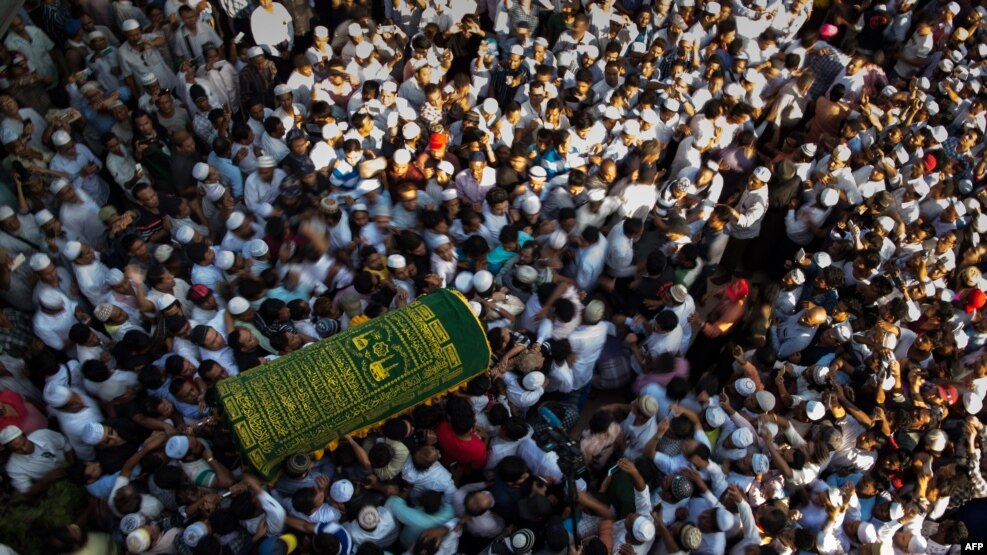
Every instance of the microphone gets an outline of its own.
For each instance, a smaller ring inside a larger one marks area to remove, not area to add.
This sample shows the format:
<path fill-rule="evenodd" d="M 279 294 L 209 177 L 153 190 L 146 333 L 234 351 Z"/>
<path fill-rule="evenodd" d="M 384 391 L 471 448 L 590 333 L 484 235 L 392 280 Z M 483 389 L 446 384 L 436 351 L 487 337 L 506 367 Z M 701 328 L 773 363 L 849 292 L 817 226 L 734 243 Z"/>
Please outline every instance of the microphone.
<path fill-rule="evenodd" d="M 545 406 L 543 406 L 538 409 L 540 415 L 550 426 L 555 427 L 561 427 L 562 423 L 558 417 Z"/>

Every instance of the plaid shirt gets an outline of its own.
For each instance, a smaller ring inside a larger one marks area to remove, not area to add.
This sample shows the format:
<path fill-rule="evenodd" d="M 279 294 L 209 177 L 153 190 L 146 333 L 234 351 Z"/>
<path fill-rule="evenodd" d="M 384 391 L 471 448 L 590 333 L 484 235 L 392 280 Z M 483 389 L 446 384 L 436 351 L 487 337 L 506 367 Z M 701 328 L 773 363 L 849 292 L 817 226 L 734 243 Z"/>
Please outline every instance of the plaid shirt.
<path fill-rule="evenodd" d="M 806 56 L 805 61 L 805 67 L 812 71 L 815 78 L 813 85 L 809 92 L 809 96 L 814 100 L 827 92 L 832 84 L 850 61 L 850 57 L 844 54 L 834 47 L 830 46 L 825 54 L 814 53 Z"/>

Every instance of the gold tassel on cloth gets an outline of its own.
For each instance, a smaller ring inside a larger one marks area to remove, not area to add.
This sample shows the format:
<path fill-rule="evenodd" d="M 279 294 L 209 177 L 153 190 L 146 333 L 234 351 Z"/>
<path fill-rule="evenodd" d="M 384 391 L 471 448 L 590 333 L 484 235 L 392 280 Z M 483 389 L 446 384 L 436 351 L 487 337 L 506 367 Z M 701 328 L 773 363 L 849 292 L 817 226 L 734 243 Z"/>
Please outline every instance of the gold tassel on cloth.
<path fill-rule="evenodd" d="M 455 389 L 488 368 L 491 352 L 484 329 L 460 293 L 445 288 L 422 297 L 406 307 L 393 311 L 291 354 L 217 384 L 220 407 L 231 427 L 245 462 L 268 481 L 277 477 L 283 459 L 295 453 L 313 453 L 334 448 L 338 439 L 348 434 L 361 437 L 380 423 Z"/>

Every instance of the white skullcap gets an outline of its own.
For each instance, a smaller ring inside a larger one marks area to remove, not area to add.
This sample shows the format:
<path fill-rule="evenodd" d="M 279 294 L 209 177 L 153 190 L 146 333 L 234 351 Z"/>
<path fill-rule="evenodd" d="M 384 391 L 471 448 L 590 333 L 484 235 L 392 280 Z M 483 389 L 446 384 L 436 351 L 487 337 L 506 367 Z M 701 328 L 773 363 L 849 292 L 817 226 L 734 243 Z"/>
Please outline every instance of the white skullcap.
<path fill-rule="evenodd" d="M 462 293 L 467 294 L 472 288 L 472 281 L 474 276 L 471 272 L 463 271 L 456 276 L 454 283 L 455 288 Z"/>
<path fill-rule="evenodd" d="M 754 437 L 750 429 L 746 427 L 741 427 L 736 429 L 731 433 L 730 438 L 736 447 L 743 450 L 753 444 Z"/>
<path fill-rule="evenodd" d="M 662 104 L 662 108 L 671 112 L 678 112 L 681 107 L 681 102 L 676 99 L 672 98 L 666 98 Z M 642 116 L 645 114 L 642 112 Z M 644 111 L 647 112 L 647 110 Z"/>
<path fill-rule="evenodd" d="M 247 243 L 249 255 L 254 258 L 259 258 L 268 254 L 269 250 L 268 244 L 262 239 L 253 239 Z"/>
<path fill-rule="evenodd" d="M 743 80 L 751 83 L 755 83 L 758 78 L 758 72 L 753 68 L 748 68 L 743 75 Z"/>
<path fill-rule="evenodd" d="M 110 268 L 105 275 L 106 282 L 110 285 L 117 285 L 124 281 L 125 276 L 123 272 L 116 268 Z"/>
<path fill-rule="evenodd" d="M 534 195 L 530 195 L 523 200 L 521 204 L 521 212 L 525 214 L 531 215 L 538 214 L 541 208 L 541 203 L 539 198 Z"/>
<path fill-rule="evenodd" d="M 770 460 L 768 456 L 761 453 L 756 453 L 752 455 L 752 469 L 755 474 L 762 474 L 768 471 L 770 467 Z"/>
<path fill-rule="evenodd" d="M 947 438 L 944 432 L 940 429 L 934 429 L 926 433 L 924 440 L 925 445 L 930 449 L 937 452 L 941 452 L 946 446 Z"/>
<path fill-rule="evenodd" d="M 157 82 L 157 76 L 152 73 L 143 73 L 140 77 L 141 84 L 146 85 L 150 85 Z"/>
<path fill-rule="evenodd" d="M 814 253 L 811 258 L 813 262 L 818 267 L 822 269 L 826 268 L 832 265 L 832 260 L 829 254 L 825 252 L 821 251 L 820 252 Z"/>
<path fill-rule="evenodd" d="M 169 260 L 172 255 L 175 249 L 169 245 L 164 244 L 160 245 L 154 250 L 153 255 L 156 261 L 162 264 Z"/>
<path fill-rule="evenodd" d="M 421 128 L 417 123 L 413 122 L 407 122 L 402 128 L 402 135 L 404 139 L 409 140 L 413 139 L 421 134 Z"/>
<path fill-rule="evenodd" d="M 730 83 L 724 87 L 723 91 L 725 95 L 735 98 L 739 98 L 744 96 L 746 91 L 743 88 L 739 83 Z"/>
<path fill-rule="evenodd" d="M 568 242 L 568 238 L 565 232 L 560 229 L 553 232 L 549 235 L 547 243 L 550 248 L 557 250 L 563 249 Z"/>
<path fill-rule="evenodd" d="M 206 524 L 202 522 L 195 522 L 185 528 L 182 534 L 182 538 L 185 544 L 190 547 L 196 547 L 202 539 L 204 537 L 209 533 Z"/>
<path fill-rule="evenodd" d="M 62 252 L 66 259 L 73 263 L 80 255 L 82 247 L 81 243 L 77 241 L 69 241 L 64 245 Z"/>
<path fill-rule="evenodd" d="M 363 30 L 360 24 L 356 22 L 353 22 L 348 25 L 347 30 L 349 36 L 354 37 L 359 36 L 363 34 Z"/>
<path fill-rule="evenodd" d="M 850 148 L 844 144 L 841 144 L 836 147 L 833 155 L 838 161 L 845 162 L 849 160 L 852 154 Z"/>
<path fill-rule="evenodd" d="M 718 406 L 709 406 L 704 412 L 704 416 L 707 424 L 712 428 L 718 428 L 724 424 L 727 418 L 726 412 Z"/>
<path fill-rule="evenodd" d="M 39 302 L 41 306 L 50 310 L 56 310 L 64 308 L 64 297 L 59 293 L 50 289 L 46 289 L 39 294 Z"/>
<path fill-rule="evenodd" d="M 392 93 L 396 92 L 398 88 L 397 85 L 394 81 L 385 81 L 381 86 L 381 90 L 384 92 L 388 92 Z"/>
<path fill-rule="evenodd" d="M 547 172 L 544 167 L 540 166 L 532 166 L 528 171 L 529 178 L 534 179 L 543 179 L 543 180 L 547 178 Z"/>
<path fill-rule="evenodd" d="M 399 254 L 392 254 L 387 257 L 387 264 L 388 268 L 396 269 L 400 269 L 406 267 L 407 263 L 405 257 Z"/>
<path fill-rule="evenodd" d="M 126 32 L 133 30 L 141 28 L 140 24 L 137 20 L 133 19 L 126 19 L 121 25 L 121 31 Z"/>
<path fill-rule="evenodd" d="M 751 378 L 744 377 L 737 380 L 734 385 L 735 390 L 741 395 L 748 396 L 754 393 L 756 389 L 756 386 L 754 382 Z"/>
<path fill-rule="evenodd" d="M 160 312 L 168 308 L 177 302 L 177 298 L 172 295 L 166 293 L 156 298 L 155 303 L 156 307 Z"/>
<path fill-rule="evenodd" d="M 606 107 L 604 111 L 604 118 L 614 120 L 618 120 L 622 118 L 620 110 L 616 107 L 611 105 Z"/>
<path fill-rule="evenodd" d="M 274 92 L 275 98 L 286 94 L 292 93 L 291 87 L 286 84 L 279 84 L 274 87 Z"/>
<path fill-rule="evenodd" d="M 227 219 L 225 223 L 227 229 L 232 231 L 237 229 L 241 227 L 244 223 L 246 217 L 243 213 L 238 211 L 233 211 Z"/>
<path fill-rule="evenodd" d="M 276 167 L 277 163 L 273 157 L 264 155 L 257 158 L 257 168 L 271 168 Z"/>
<path fill-rule="evenodd" d="M 443 202 L 451 201 L 458 198 L 458 193 L 456 189 L 452 188 L 448 189 L 441 190 L 440 197 Z"/>
<path fill-rule="evenodd" d="M 606 191 L 600 188 L 594 188 L 589 191 L 588 196 L 589 200 L 593 202 L 600 202 L 604 200 L 607 196 Z"/>
<path fill-rule="evenodd" d="M 395 151 L 393 157 L 393 161 L 398 164 L 408 164 L 411 160 L 411 153 L 406 149 L 400 149 Z"/>
<path fill-rule="evenodd" d="M 190 444 L 188 436 L 183 435 L 176 435 L 169 438 L 165 446 L 165 453 L 169 458 L 178 460 L 184 458 L 188 453 Z"/>
<path fill-rule="evenodd" d="M 128 534 L 143 526 L 147 523 L 146 517 L 139 513 L 131 513 L 126 515 L 121 519 L 120 526 L 121 533 Z"/>
<path fill-rule="evenodd" d="M 632 526 L 632 533 L 635 540 L 639 542 L 645 543 L 653 540 L 655 536 L 656 531 L 654 523 L 648 518 L 641 515 L 638 515 Z"/>
<path fill-rule="evenodd" d="M 362 59 L 366 59 L 370 57 L 374 49 L 373 45 L 369 42 L 365 41 L 357 45 L 355 49 L 355 54 L 356 58 Z"/>
<path fill-rule="evenodd" d="M 226 188 L 217 181 L 206 186 L 205 193 L 206 198 L 211 201 L 215 202 L 221 199 L 226 192 Z"/>
<path fill-rule="evenodd" d="M 521 265 L 516 267 L 516 279 L 520 282 L 526 284 L 534 284 L 538 278 L 538 271 L 530 265 Z"/>
<path fill-rule="evenodd" d="M 949 137 L 948 132 L 944 126 L 940 125 L 932 128 L 932 136 L 937 142 L 942 143 L 946 141 Z"/>
<path fill-rule="evenodd" d="M 649 108 L 642 110 L 640 116 L 641 120 L 650 125 L 654 125 L 658 123 L 659 119 L 658 114 L 653 110 Z"/>
<path fill-rule="evenodd" d="M 216 255 L 214 264 L 218 268 L 225 271 L 231 269 L 235 261 L 235 253 L 227 250 L 221 250 Z"/>
<path fill-rule="evenodd" d="M 819 197 L 821 204 L 825 207 L 831 207 L 835 206 L 838 202 L 840 197 L 838 192 L 835 188 L 827 187 L 822 190 Z"/>
<path fill-rule="evenodd" d="M 51 193 L 56 195 L 64 189 L 69 187 L 69 181 L 63 178 L 57 178 L 50 184 L 49 189 Z"/>
<path fill-rule="evenodd" d="M 346 479 L 335 481 L 330 488 L 330 496 L 332 500 L 338 503 L 347 503 L 352 499 L 354 492 L 354 488 L 353 483 Z"/>
<path fill-rule="evenodd" d="M 194 238 L 195 233 L 194 229 L 190 226 L 186 225 L 179 225 L 174 233 L 175 239 L 180 243 L 185 244 L 189 244 Z"/>
<path fill-rule="evenodd" d="M 768 168 L 764 166 L 759 166 L 753 171 L 753 176 L 758 180 L 765 183 L 769 182 L 771 178 L 772 174 Z"/>
<path fill-rule="evenodd" d="M 227 305 L 227 310 L 231 315 L 236 316 L 242 315 L 250 309 L 250 303 L 243 297 L 238 296 L 232 298 Z"/>
<path fill-rule="evenodd" d="M 721 11 L 721 7 L 719 3 L 715 2 L 707 2 L 704 9 L 706 13 L 714 15 L 718 15 Z"/>
<path fill-rule="evenodd" d="M 253 46 L 255 47 L 250 47 L 247 51 L 247 57 L 252 58 L 265 55 L 262 48 L 258 46 Z"/>
<path fill-rule="evenodd" d="M 534 391 L 540 388 L 544 385 L 546 379 L 544 374 L 539 371 L 533 371 L 524 376 L 522 382 L 522 386 L 529 391 Z"/>
<path fill-rule="evenodd" d="M 45 269 L 51 265 L 51 260 L 46 254 L 42 253 L 36 253 L 31 256 L 29 261 L 29 265 L 32 270 L 37 272 Z"/>
<path fill-rule="evenodd" d="M 200 181 L 207 179 L 209 175 L 210 167 L 207 163 L 199 162 L 194 165 L 192 172 L 192 177 Z"/>
<path fill-rule="evenodd" d="M 455 173 L 455 169 L 451 162 L 444 160 L 440 162 L 436 167 L 437 171 L 441 171 L 447 174 L 451 175 Z"/>
<path fill-rule="evenodd" d="M 355 191 L 362 194 L 367 194 L 375 191 L 381 188 L 381 184 L 379 180 L 375 179 L 364 179 L 359 181 Z"/>
<path fill-rule="evenodd" d="M 104 426 L 97 422 L 89 422 L 84 425 L 80 438 L 82 442 L 88 445 L 95 446 L 99 444 L 103 439 L 105 431 Z"/>
<path fill-rule="evenodd" d="M 324 26 L 319 25 L 314 28 L 314 36 L 320 38 L 328 38 L 329 34 L 328 29 Z"/>
<path fill-rule="evenodd" d="M 482 304 L 476 301 L 469 301 L 469 305 L 475 316 L 479 317 L 482 311 Z"/>
<path fill-rule="evenodd" d="M 771 411 L 775 407 L 776 401 L 774 394 L 768 391 L 763 390 L 755 392 L 755 400 L 762 411 L 767 412 Z"/>
<path fill-rule="evenodd" d="M 54 146 L 63 146 L 71 142 L 71 135 L 67 132 L 63 130 L 56 130 L 51 136 L 51 140 Z"/>
<path fill-rule="evenodd" d="M 493 285 L 494 278 L 491 272 L 485 270 L 481 270 L 474 275 L 472 281 L 473 288 L 478 292 L 481 293 L 488 291 Z"/>
<path fill-rule="evenodd" d="M 636 120 L 627 120 L 623 125 L 621 130 L 623 134 L 633 137 L 637 136 L 640 132 L 640 123 Z"/>

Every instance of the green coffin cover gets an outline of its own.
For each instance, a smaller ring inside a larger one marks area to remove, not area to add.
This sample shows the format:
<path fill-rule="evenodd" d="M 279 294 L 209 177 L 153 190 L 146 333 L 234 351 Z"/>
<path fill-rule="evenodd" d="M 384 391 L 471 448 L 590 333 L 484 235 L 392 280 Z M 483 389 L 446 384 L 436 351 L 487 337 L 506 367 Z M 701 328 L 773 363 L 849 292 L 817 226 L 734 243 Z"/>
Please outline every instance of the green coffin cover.
<path fill-rule="evenodd" d="M 271 481 L 277 476 L 282 461 L 291 454 L 315 452 L 332 445 L 345 434 L 362 435 L 370 428 L 419 404 L 454 389 L 488 369 L 491 353 L 484 329 L 462 296 L 457 291 L 442 289 L 420 298 L 410 305 L 356 326 L 325 340 L 221 382 L 217 385 L 220 407 L 234 434 L 245 463 L 266 479 Z"/>

